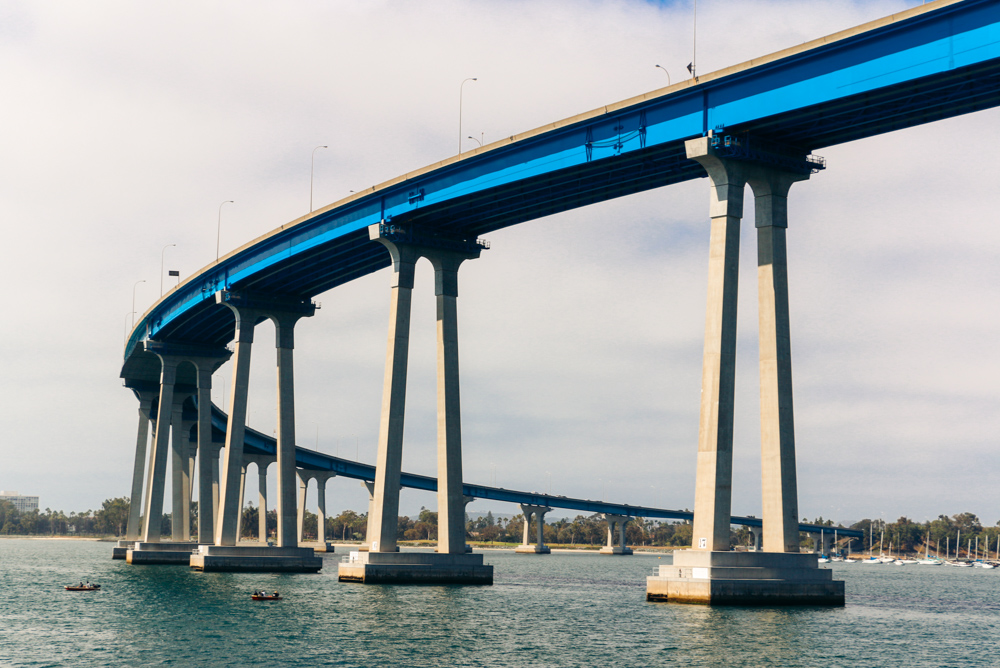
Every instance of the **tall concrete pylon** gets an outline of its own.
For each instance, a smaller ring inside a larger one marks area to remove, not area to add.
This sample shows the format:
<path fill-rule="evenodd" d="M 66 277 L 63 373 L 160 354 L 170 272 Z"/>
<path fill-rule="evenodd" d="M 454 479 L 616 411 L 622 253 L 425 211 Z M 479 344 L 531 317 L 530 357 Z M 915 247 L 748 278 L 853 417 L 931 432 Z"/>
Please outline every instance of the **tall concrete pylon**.
<path fill-rule="evenodd" d="M 786 242 L 787 196 L 791 184 L 806 178 L 822 164 L 800 151 L 756 141 L 752 147 L 747 136 L 727 136 L 724 142 L 711 135 L 686 142 L 687 156 L 705 167 L 711 182 L 710 210 L 711 224 L 709 270 L 692 549 L 675 552 L 672 564 L 659 567 L 659 575 L 647 578 L 647 599 L 716 604 L 779 604 L 844 605 L 844 582 L 833 580 L 830 570 L 820 570 L 814 555 L 799 553 Z M 764 552 L 730 552 L 730 540 L 739 241 L 744 189 L 749 184 L 754 192 L 758 251 L 758 276 L 762 477 Z"/>

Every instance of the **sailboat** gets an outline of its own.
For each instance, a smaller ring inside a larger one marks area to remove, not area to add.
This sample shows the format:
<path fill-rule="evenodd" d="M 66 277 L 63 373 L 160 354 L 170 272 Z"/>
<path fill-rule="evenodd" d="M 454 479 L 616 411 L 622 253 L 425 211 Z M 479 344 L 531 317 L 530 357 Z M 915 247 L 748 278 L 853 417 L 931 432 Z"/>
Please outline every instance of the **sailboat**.
<path fill-rule="evenodd" d="M 925 542 L 925 555 L 923 559 L 917 561 L 916 563 L 922 565 L 941 565 L 942 563 L 939 558 L 931 559 L 929 557 L 929 547 L 930 533 L 928 532 L 926 541 Z"/>

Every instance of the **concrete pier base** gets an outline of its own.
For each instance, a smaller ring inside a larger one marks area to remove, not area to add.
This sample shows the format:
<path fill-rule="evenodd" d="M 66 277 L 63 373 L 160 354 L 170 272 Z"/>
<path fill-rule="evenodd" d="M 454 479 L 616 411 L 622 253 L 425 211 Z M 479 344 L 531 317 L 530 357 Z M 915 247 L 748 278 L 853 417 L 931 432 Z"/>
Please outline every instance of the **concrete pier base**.
<path fill-rule="evenodd" d="M 367 584 L 466 584 L 493 585 L 493 566 L 483 564 L 483 556 L 479 554 L 402 553 L 364 552 L 350 552 L 349 559 L 339 564 L 338 579 L 342 582 L 357 582 Z"/>
<path fill-rule="evenodd" d="M 329 554 L 333 554 L 335 551 L 335 544 L 328 542 L 300 542 L 299 546 L 313 549 L 316 552 L 320 552 Z"/>
<path fill-rule="evenodd" d="M 119 540 L 113 549 L 112 560 L 125 560 L 127 556 L 127 551 L 133 548 L 136 541 L 132 540 Z"/>
<path fill-rule="evenodd" d="M 522 554 L 550 554 L 551 550 L 548 546 L 535 544 L 523 544 L 515 547 L 515 553 Z"/>
<path fill-rule="evenodd" d="M 312 573 L 321 570 L 323 563 L 322 557 L 315 556 L 313 548 L 300 547 L 219 546 L 214 545 L 203 545 L 190 557 L 190 568 L 205 572 L 283 572 Z"/>
<path fill-rule="evenodd" d="M 194 550 L 198 548 L 198 542 L 142 542 L 136 541 L 132 547 L 126 550 L 126 562 L 133 565 L 188 565 L 189 561 Z"/>
<path fill-rule="evenodd" d="M 647 600 L 718 605 L 808 605 L 841 606 L 845 603 L 844 582 L 832 580 L 832 571 L 819 568 L 815 555 L 806 553 L 723 552 L 692 550 L 674 552 L 674 564 L 659 566 L 659 576 L 647 577 Z"/>
<path fill-rule="evenodd" d="M 604 546 L 599 551 L 600 554 L 611 555 L 633 555 L 633 550 L 626 546 L 615 545 L 613 546 Z"/>

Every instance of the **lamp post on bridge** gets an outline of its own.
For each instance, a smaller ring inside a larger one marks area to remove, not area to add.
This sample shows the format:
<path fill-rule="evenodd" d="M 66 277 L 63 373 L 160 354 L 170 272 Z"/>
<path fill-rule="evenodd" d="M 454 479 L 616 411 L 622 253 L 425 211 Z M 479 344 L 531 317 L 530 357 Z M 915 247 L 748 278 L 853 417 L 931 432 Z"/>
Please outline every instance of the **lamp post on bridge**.
<path fill-rule="evenodd" d="M 160 276 L 161 298 L 163 294 L 163 278 L 164 262 L 164 258 L 165 250 L 170 247 L 176 247 L 176 244 L 166 244 L 161 251 L 161 267 Z"/>
<path fill-rule="evenodd" d="M 311 161 L 310 184 L 310 209 L 309 207 L 310 214 L 313 210 L 313 187 L 314 165 L 315 151 L 321 148 L 330 148 L 326 145 L 320 145 L 322 146 L 317 146 L 312 150 Z"/>
<path fill-rule="evenodd" d="M 467 138 L 475 141 L 479 144 L 479 148 L 483 146 L 483 142 L 482 139 L 478 139 L 473 136 L 468 136 Z"/>
<path fill-rule="evenodd" d="M 479 79 L 474 77 L 474 78 L 465 78 L 460 85 L 460 98 L 459 121 L 459 139 L 458 152 L 460 156 L 462 152 L 462 108 L 464 88 L 464 84 L 469 81 L 476 81 Z"/>
<path fill-rule="evenodd" d="M 221 203 L 219 207 L 218 217 L 217 232 L 217 262 L 220 255 L 220 247 L 221 225 L 221 210 L 225 203 L 235 203 L 231 200 L 228 200 Z"/>
<path fill-rule="evenodd" d="M 668 86 L 672 85 L 669 73 L 665 68 L 658 64 L 654 66 L 664 71 L 667 76 L 668 80 Z"/>

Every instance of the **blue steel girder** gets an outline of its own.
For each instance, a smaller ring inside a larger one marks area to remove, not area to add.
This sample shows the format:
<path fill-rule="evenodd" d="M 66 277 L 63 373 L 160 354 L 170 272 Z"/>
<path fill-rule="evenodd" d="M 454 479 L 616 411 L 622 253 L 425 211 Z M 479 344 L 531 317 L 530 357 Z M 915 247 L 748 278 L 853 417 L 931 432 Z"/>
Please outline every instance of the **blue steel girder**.
<path fill-rule="evenodd" d="M 282 226 L 199 271 L 156 303 L 138 322 L 126 344 L 126 359 L 144 338 L 224 345 L 233 338 L 232 314 L 214 304 L 215 291 L 237 289 L 312 297 L 389 265 L 388 251 L 367 239 L 365 227 L 380 222 L 417 223 L 426 228 L 477 235 L 582 206 L 703 176 L 704 170 L 684 157 L 683 141 L 718 129 L 779 141 L 812 150 L 1000 105 L 1000 4 L 995 0 L 940 0 L 882 20 L 581 115 L 477 149 L 375 187 Z"/>

